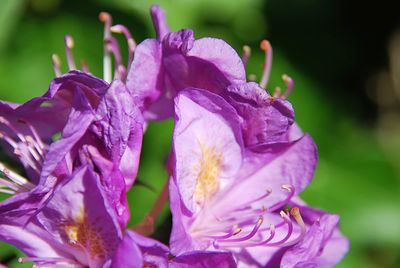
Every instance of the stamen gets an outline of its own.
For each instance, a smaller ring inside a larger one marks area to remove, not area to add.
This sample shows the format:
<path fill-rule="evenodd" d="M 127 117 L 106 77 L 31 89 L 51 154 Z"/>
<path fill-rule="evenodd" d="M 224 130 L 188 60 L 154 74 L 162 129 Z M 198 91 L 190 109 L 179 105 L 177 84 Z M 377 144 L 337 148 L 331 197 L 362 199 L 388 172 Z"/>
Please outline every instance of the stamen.
<path fill-rule="evenodd" d="M 273 224 L 271 224 L 268 229 L 269 229 L 270 233 L 269 237 L 261 242 L 257 242 L 259 243 L 245 245 L 245 246 L 250 247 L 260 246 L 268 244 L 274 237 L 275 236 L 276 226 Z"/>
<path fill-rule="evenodd" d="M 82 71 L 86 73 L 90 73 L 87 61 L 85 60 L 81 60 L 81 65 Z"/>
<path fill-rule="evenodd" d="M 18 259 L 18 262 L 22 263 L 27 262 L 34 262 L 39 263 L 43 265 L 46 265 L 64 263 L 77 265 L 78 264 L 74 261 L 73 260 L 59 257 L 50 257 L 46 258 L 38 257 L 22 257 Z"/>
<path fill-rule="evenodd" d="M 240 233 L 241 231 L 242 233 L 242 229 L 240 228 L 232 228 L 226 235 L 216 236 L 210 235 L 212 236 L 207 236 L 207 237 L 219 240 L 220 239 L 226 239 L 236 235 Z"/>
<path fill-rule="evenodd" d="M 26 142 L 25 137 L 5 118 L 1 116 L 0 117 L 0 123 L 4 124 L 5 125 L 12 131 L 13 131 L 22 142 Z"/>
<path fill-rule="evenodd" d="M 111 36 L 111 32 L 110 30 L 112 22 L 112 18 L 110 14 L 106 12 L 100 12 L 99 17 L 100 21 L 104 23 L 104 38 L 103 36 L 104 43 L 104 47 L 103 68 L 103 77 L 106 82 L 110 83 L 112 79 L 112 69 L 111 58 L 109 48 L 107 44 L 107 40 L 109 40 Z"/>
<path fill-rule="evenodd" d="M 0 179 L 0 186 L 1 188 L 5 188 L 6 187 L 11 189 L 15 191 L 19 189 L 13 184 L 13 183 L 1 178 Z"/>
<path fill-rule="evenodd" d="M 265 89 L 268 83 L 271 69 L 272 59 L 272 48 L 269 42 L 270 41 L 264 40 L 260 43 L 260 47 L 265 53 L 265 60 L 263 73 L 262 78 L 260 82 L 260 86 Z"/>
<path fill-rule="evenodd" d="M 0 193 L 3 193 L 13 195 L 16 193 L 15 191 L 11 190 L 4 189 L 0 188 Z"/>
<path fill-rule="evenodd" d="M 120 34 L 122 33 L 125 37 L 127 41 L 128 45 L 128 53 L 129 57 L 128 64 L 128 70 L 133 59 L 133 57 L 134 51 L 136 47 L 136 43 L 127 27 L 123 25 L 119 24 L 111 27 L 111 32 Z"/>
<path fill-rule="evenodd" d="M 246 236 L 234 239 L 232 239 L 220 240 L 219 243 L 221 243 L 228 242 L 226 243 L 240 242 L 248 240 L 254 237 L 257 233 L 259 229 L 263 222 L 263 218 L 264 217 L 260 216 L 251 232 L 249 232 Z"/>
<path fill-rule="evenodd" d="M 285 205 L 291 200 L 295 193 L 295 188 L 291 185 L 285 184 L 281 186 L 282 189 L 287 191 L 288 193 L 287 197 L 282 201 L 267 209 L 270 211 L 273 211 L 278 209 Z"/>
<path fill-rule="evenodd" d="M 278 98 L 281 97 L 281 93 L 282 91 L 280 87 L 275 87 L 273 95 L 274 98 Z"/>
<path fill-rule="evenodd" d="M 286 99 L 290 94 L 294 86 L 294 82 L 292 78 L 285 74 L 281 76 L 283 77 L 282 78 L 285 83 L 287 88 L 286 89 L 284 95 L 283 94 L 282 98 Z"/>
<path fill-rule="evenodd" d="M 9 179 L 14 183 L 14 185 L 20 188 L 19 186 L 20 186 L 28 190 L 30 190 L 36 187 L 25 178 L 21 176 L 17 173 L 5 167 L 3 163 L 0 162 L 0 172 L 1 172 Z"/>
<path fill-rule="evenodd" d="M 284 246 L 288 246 L 293 245 L 297 243 L 305 236 L 306 232 L 306 227 L 304 222 L 301 216 L 299 208 L 295 207 L 291 209 L 290 213 L 294 218 L 299 225 L 301 229 L 301 233 L 300 234 L 297 238 L 292 241 L 285 244 Z"/>
<path fill-rule="evenodd" d="M 44 154 L 43 150 L 47 149 L 46 148 L 46 146 L 41 139 L 38 133 L 31 123 L 22 119 L 19 119 L 18 122 L 25 124 L 28 126 L 35 139 L 35 147 L 38 146 L 38 148 L 37 148 L 40 154 L 43 156 Z"/>
<path fill-rule="evenodd" d="M 36 149 L 35 145 L 35 141 L 34 141 L 33 137 L 28 135 L 29 136 L 25 136 L 25 138 L 27 141 L 28 149 L 31 154 L 34 158 L 34 159 L 40 163 L 41 163 L 41 155 L 39 155 L 35 149 Z"/>
<path fill-rule="evenodd" d="M 72 49 L 74 46 L 74 42 L 73 38 L 69 35 L 66 35 L 64 38 L 65 48 L 67 61 L 69 69 L 70 70 L 76 70 L 76 67 L 74 59 L 72 53 Z"/>
<path fill-rule="evenodd" d="M 60 77 L 62 75 L 60 67 L 61 65 L 61 61 L 58 55 L 57 54 L 53 54 L 52 57 L 53 68 L 55 73 L 56 77 Z"/>
<path fill-rule="evenodd" d="M 264 244 L 264 246 L 268 246 L 270 247 L 277 246 L 281 247 L 285 245 L 282 245 L 289 239 L 292 234 L 293 230 L 293 225 L 289 217 L 285 212 L 281 211 L 280 214 L 284 221 L 287 223 L 288 227 L 288 231 L 285 237 L 283 238 L 279 241 L 272 243 L 268 244 Z"/>
<path fill-rule="evenodd" d="M 113 54 L 115 59 L 115 71 L 114 78 L 117 79 L 122 79 L 125 77 L 126 71 L 126 70 L 122 63 L 122 59 L 119 46 L 117 41 L 115 38 L 111 37 L 105 41 L 109 49 Z"/>
<path fill-rule="evenodd" d="M 243 49 L 242 60 L 245 67 L 246 67 L 249 57 L 250 59 L 251 53 L 251 48 L 249 46 L 245 45 L 244 47 L 243 45 Z"/>

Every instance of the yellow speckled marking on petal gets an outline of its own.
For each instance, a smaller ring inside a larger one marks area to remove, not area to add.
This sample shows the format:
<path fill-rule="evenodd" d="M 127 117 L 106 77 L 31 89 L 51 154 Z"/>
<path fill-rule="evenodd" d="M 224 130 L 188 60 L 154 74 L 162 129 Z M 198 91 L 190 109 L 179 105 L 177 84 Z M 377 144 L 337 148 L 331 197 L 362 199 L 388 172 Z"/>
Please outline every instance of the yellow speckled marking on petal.
<path fill-rule="evenodd" d="M 105 258 L 107 255 L 107 246 L 101 235 L 101 229 L 91 224 L 87 221 L 87 217 L 83 209 L 76 218 L 74 222 L 63 225 L 62 227 L 64 230 L 71 245 L 79 245 L 79 247 L 84 247 L 92 258 Z"/>
<path fill-rule="evenodd" d="M 195 170 L 197 174 L 197 182 L 195 188 L 194 195 L 194 199 L 198 204 L 203 205 L 206 200 L 210 198 L 218 191 L 219 187 L 219 179 L 222 161 L 222 154 L 214 147 L 209 147 L 201 144 L 201 157 L 199 163 L 195 166 Z"/>

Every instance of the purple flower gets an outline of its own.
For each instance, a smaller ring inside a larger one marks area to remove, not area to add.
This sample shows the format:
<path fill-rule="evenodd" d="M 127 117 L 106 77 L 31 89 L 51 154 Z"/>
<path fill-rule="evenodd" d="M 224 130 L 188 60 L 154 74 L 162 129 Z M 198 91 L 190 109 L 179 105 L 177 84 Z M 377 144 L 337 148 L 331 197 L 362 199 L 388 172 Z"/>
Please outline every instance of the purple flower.
<path fill-rule="evenodd" d="M 152 6 L 151 13 L 157 33 L 157 39 L 148 39 L 138 45 L 135 51 L 135 56 L 127 77 L 127 86 L 133 95 L 141 99 L 145 118 L 149 120 L 167 118 L 173 115 L 173 99 L 180 90 L 189 87 L 199 87 L 217 93 L 222 92 L 228 85 L 245 82 L 245 72 L 243 63 L 232 47 L 222 40 L 213 38 L 203 38 L 195 41 L 192 30 L 182 30 L 178 32 L 170 32 L 166 24 L 163 11 L 157 6 Z"/>
<path fill-rule="evenodd" d="M 192 250 L 209 251 L 224 251 L 233 252 L 239 263 L 258 253 L 263 256 L 263 264 L 259 261 L 258 266 L 274 261 L 274 256 L 285 251 L 284 261 L 296 260 L 289 256 L 308 239 L 312 239 L 318 224 L 325 225 L 325 219 L 332 216 L 321 216 L 321 222 L 305 223 L 297 206 L 292 207 L 290 213 L 284 209 L 286 205 L 290 205 L 293 198 L 303 190 L 312 179 L 317 159 L 315 144 L 307 134 L 299 136 L 299 131 L 295 126 L 291 127 L 281 141 L 262 146 L 256 152 L 248 150 L 244 145 L 241 127 L 242 119 L 235 110 L 224 98 L 207 91 L 196 89 L 185 89 L 179 94 L 175 101 L 175 117 L 176 123 L 173 136 L 173 147 L 175 162 L 174 177 L 170 184 L 171 209 L 173 214 L 173 227 L 170 243 L 172 253 L 178 255 Z M 333 239 L 330 233 L 337 223 L 322 228 L 324 239 L 314 242 L 321 249 Z"/>
<path fill-rule="evenodd" d="M 48 92 L 42 97 L 36 98 L 19 106 L 12 106 L 4 103 L 1 110 L 2 126 L 2 138 L 16 154 L 28 170 L 29 179 L 24 178 L 1 164 L 2 171 L 9 180 L 0 182 L 6 188 L 1 190 L 10 193 L 33 190 L 44 194 L 52 190 L 54 185 L 69 177 L 76 169 L 83 165 L 90 165 L 100 176 L 110 202 L 117 212 L 121 226 L 125 226 L 129 218 L 129 212 L 125 193 L 132 185 L 136 176 L 139 160 L 143 131 L 143 122 L 141 113 L 122 82 L 116 80 L 110 85 L 89 75 L 74 70 L 67 74 L 55 79 L 51 84 Z M 50 136 L 61 131 L 61 138 L 51 143 Z"/>
<path fill-rule="evenodd" d="M 69 179 L 57 186 L 52 196 L 37 215 L 24 225 L 21 214 L 16 216 L 16 222 L 2 217 L 0 221 L 0 239 L 14 245 L 29 256 L 20 259 L 21 262 L 31 261 L 40 266 L 75 267 L 87 266 L 94 267 L 102 267 L 106 264 L 110 265 L 115 254 L 122 241 L 123 235 L 114 210 L 109 202 L 98 175 L 89 167 L 82 167 L 75 170 Z M 134 252 L 129 252 L 130 256 L 134 259 Z"/>
<path fill-rule="evenodd" d="M 41 97 L 37 97 L 21 105 L 8 103 L 4 102 L 0 102 L 0 137 L 9 153 L 19 159 L 24 166 L 29 177 L 29 181 L 34 184 L 38 183 L 45 159 L 48 152 L 52 136 L 63 131 L 64 127 L 78 115 L 82 118 L 92 116 L 87 114 L 91 109 L 91 104 L 96 104 L 109 86 L 101 80 L 89 75 L 81 73 L 75 71 L 53 81 L 50 86 L 49 90 Z M 2 165 L 2 172 L 12 175 L 16 174 Z M 19 189 L 18 180 L 13 187 Z"/>

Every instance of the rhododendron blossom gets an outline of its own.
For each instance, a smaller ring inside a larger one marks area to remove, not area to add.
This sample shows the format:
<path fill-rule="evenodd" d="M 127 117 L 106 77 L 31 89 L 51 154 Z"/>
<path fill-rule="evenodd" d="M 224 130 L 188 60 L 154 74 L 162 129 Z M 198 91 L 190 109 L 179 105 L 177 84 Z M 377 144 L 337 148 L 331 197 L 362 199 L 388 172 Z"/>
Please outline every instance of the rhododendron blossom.
<path fill-rule="evenodd" d="M 278 87 L 272 92 L 268 84 L 272 63 L 272 47 L 266 39 L 261 42 L 261 48 L 265 53 L 265 62 L 260 83 L 246 80 L 245 67 L 250 57 L 250 47 L 244 46 L 242 57 L 224 40 L 209 37 L 196 39 L 191 29 L 170 32 L 162 8 L 154 5 L 150 11 L 157 37 L 137 44 L 125 25 L 114 25 L 110 14 L 101 12 L 99 18 L 104 24 L 103 79 L 90 74 L 88 63 L 83 62 L 79 71 L 73 55 L 74 40 L 67 34 L 64 41 L 69 72 L 62 74 L 60 58 L 54 54 L 52 58 L 55 77 L 44 96 L 34 98 L 22 104 L 0 102 L 0 142 L 9 156 L 18 160 L 25 169 L 23 173 L 0 162 L 0 192 L 10 196 L 0 203 L 0 240 L 13 245 L 26 254 L 19 262 L 32 262 L 39 267 L 107 267 L 158 268 L 211 267 L 216 268 L 251 267 L 331 267 L 338 263 L 348 250 L 348 241 L 338 229 L 339 216 L 310 207 L 298 196 L 312 181 L 317 162 L 317 147 L 309 134 L 303 132 L 295 121 L 294 109 L 288 98 L 294 86 L 294 80 L 286 74 L 281 77 L 287 86 L 283 93 Z M 126 193 L 135 185 L 142 145 L 142 138 L 147 125 L 168 118 L 173 118 L 172 146 L 166 167 L 170 177 L 153 206 L 141 223 L 128 229 L 129 214 L 139 204 L 128 204 Z M 154 223 L 168 197 L 173 223 L 168 246 L 152 238 Z M 126 38 L 129 58 L 123 60 L 117 39 L 112 35 L 119 33 Z"/>

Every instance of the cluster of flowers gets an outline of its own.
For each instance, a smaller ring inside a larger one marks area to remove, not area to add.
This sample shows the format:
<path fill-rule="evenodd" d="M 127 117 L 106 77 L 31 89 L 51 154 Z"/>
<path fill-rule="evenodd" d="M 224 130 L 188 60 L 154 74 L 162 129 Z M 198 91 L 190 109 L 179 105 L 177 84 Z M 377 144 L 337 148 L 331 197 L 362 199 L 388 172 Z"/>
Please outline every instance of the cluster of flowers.
<path fill-rule="evenodd" d="M 77 71 L 72 53 L 73 39 L 67 35 L 65 41 L 69 72 L 61 75 L 59 57 L 53 56 L 53 62 L 56 76 L 43 96 L 34 98 L 23 104 L 0 102 L 0 138 L 6 151 L 15 156 L 24 165 L 26 178 L 0 163 L 0 192 L 10 194 L 9 198 L 0 203 L 0 239 L 15 246 L 28 255 L 19 262 L 34 262 L 37 267 L 307 267 L 331 267 L 339 261 L 348 250 L 348 241 L 337 228 L 339 217 L 307 206 L 297 195 L 311 182 L 317 160 L 316 147 L 310 136 L 302 133 L 294 121 L 294 112 L 290 103 L 286 100 L 293 86 L 292 78 L 283 75 L 287 90 L 282 94 L 277 90 L 272 96 L 265 91 L 271 66 L 272 50 L 267 40 L 260 44 L 266 55 L 263 75 L 260 84 L 246 81 L 245 66 L 250 54 L 249 48 L 245 46 L 242 58 L 223 40 L 211 38 L 194 39 L 191 29 L 171 32 L 166 24 L 163 11 L 157 6 L 152 6 L 151 13 L 157 35 L 157 39 L 148 39 L 137 45 L 124 25 L 112 25 L 110 14 L 100 13 L 100 19 L 105 23 L 104 46 L 104 80 L 91 75 L 86 65 Z M 143 134 L 149 121 L 169 118 L 174 117 L 173 143 L 167 166 L 170 176 L 168 185 L 173 224 L 169 247 L 146 236 L 154 220 L 154 215 L 149 215 L 143 224 L 131 230 L 127 229 L 129 214 L 126 193 L 134 184 L 139 162 Z M 123 63 L 117 42 L 112 33 L 123 33 L 128 41 L 129 59 L 127 66 Z"/>

